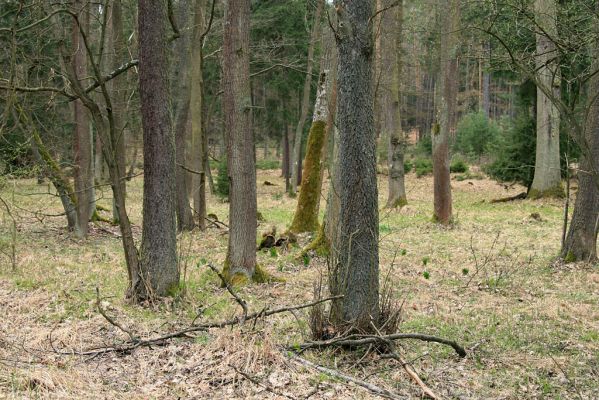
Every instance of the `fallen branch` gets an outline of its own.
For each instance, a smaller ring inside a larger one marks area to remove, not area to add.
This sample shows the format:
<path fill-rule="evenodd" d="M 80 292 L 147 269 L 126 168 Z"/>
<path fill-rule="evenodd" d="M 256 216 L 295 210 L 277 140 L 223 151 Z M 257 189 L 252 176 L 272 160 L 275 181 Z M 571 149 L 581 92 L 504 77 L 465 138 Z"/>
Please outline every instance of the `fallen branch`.
<path fill-rule="evenodd" d="M 288 358 L 297 363 L 309 367 L 333 377 L 349 382 L 353 383 L 361 387 L 366 389 L 370 392 L 381 397 L 396 400 L 400 400 L 404 398 L 388 390 L 373 384 L 348 375 L 342 373 L 333 369 L 327 368 L 311 362 L 293 353 L 289 354 L 285 354 Z"/>
<path fill-rule="evenodd" d="M 275 389 L 269 385 L 262 382 L 256 378 L 242 371 L 234 366 L 230 364 L 228 365 L 237 373 L 254 384 L 258 386 L 262 387 L 268 391 L 278 396 L 281 396 L 292 400 L 296 400 L 296 398 L 279 391 Z"/>
<path fill-rule="evenodd" d="M 526 199 L 527 195 L 527 192 L 523 192 L 516 195 L 502 198 L 494 199 L 493 198 L 490 202 L 491 204 L 509 202 L 522 199 Z"/>
<path fill-rule="evenodd" d="M 233 296 L 237 303 L 242 307 L 243 313 L 243 317 L 240 323 L 243 324 L 247 318 L 248 311 L 247 304 L 241 297 L 235 293 L 230 284 L 227 280 L 218 269 L 211 264 L 206 265 L 221 279 L 222 283 L 230 294 Z"/>
<path fill-rule="evenodd" d="M 405 339 L 414 339 L 429 342 L 434 342 L 451 346 L 461 358 L 466 357 L 466 352 L 464 348 L 455 342 L 450 340 L 430 335 L 411 333 L 397 333 L 383 336 L 353 334 L 339 337 L 324 341 L 311 341 L 303 343 L 299 345 L 289 346 L 288 350 L 296 351 L 298 350 L 302 351 L 315 348 L 319 349 L 333 346 L 346 347 L 353 347 L 379 343 L 386 343 L 390 341 Z"/>

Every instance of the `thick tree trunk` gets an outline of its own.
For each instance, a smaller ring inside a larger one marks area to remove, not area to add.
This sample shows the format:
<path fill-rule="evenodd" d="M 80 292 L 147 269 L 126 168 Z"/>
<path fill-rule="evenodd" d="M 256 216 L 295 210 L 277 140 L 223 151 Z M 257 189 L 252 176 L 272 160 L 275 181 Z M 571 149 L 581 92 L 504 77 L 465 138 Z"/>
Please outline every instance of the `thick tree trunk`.
<path fill-rule="evenodd" d="M 332 86 L 331 73 L 332 56 L 331 52 L 332 38 L 325 44 L 322 57 L 316 100 L 314 108 L 313 119 L 308 140 L 300 193 L 292 222 L 289 231 L 296 233 L 311 232 L 318 230 L 318 212 L 321 195 L 320 191 L 322 180 L 322 171 L 324 167 L 323 156 L 327 141 L 327 123 L 329 115 L 329 99 Z"/>
<path fill-rule="evenodd" d="M 559 137 L 560 116 L 557 107 L 553 105 L 552 99 L 539 88 L 537 88 L 537 121 L 536 128 L 537 132 L 535 170 L 533 181 L 528 194 L 528 198 L 557 197 L 563 197 L 564 193 L 561 183 Z M 560 99 L 560 77 L 559 66 L 556 60 L 557 51 L 552 39 L 539 32 L 536 36 L 536 54 L 535 59 L 538 78 L 541 84 L 552 91 L 552 96 Z M 557 30 L 556 22 L 557 14 L 556 0 L 535 0 L 535 13 L 537 24 L 551 36 L 556 38 Z"/>
<path fill-rule="evenodd" d="M 301 145 L 304 126 L 308 115 L 308 110 L 310 98 L 310 93 L 312 78 L 312 73 L 314 61 L 314 51 L 316 43 L 319 39 L 321 27 L 320 23 L 322 11 L 324 7 L 324 0 L 317 0 L 317 7 L 314 15 L 314 19 L 308 51 L 306 74 L 302 96 L 300 115 L 296 128 L 293 145 L 292 162 L 292 170 L 290 195 L 296 195 L 298 183 L 301 167 Z"/>
<path fill-rule="evenodd" d="M 204 8 L 205 10 L 206 0 L 196 0 L 194 23 L 194 31 L 192 47 L 191 86 L 192 84 L 191 99 L 192 146 L 191 168 L 201 174 L 192 174 L 192 194 L 194 211 L 198 219 L 198 223 L 201 230 L 206 230 L 206 176 L 209 172 L 209 165 L 207 143 L 207 137 L 204 131 L 204 93 L 203 70 L 203 50 L 202 52 L 203 40 L 202 35 L 205 28 Z"/>
<path fill-rule="evenodd" d="M 582 161 L 578 173 L 579 187 L 572 219 L 566 239 L 561 250 L 561 257 L 568 262 L 576 261 L 595 262 L 597 258 L 597 238 L 599 226 L 599 100 L 596 96 L 599 91 L 599 75 L 595 74 L 591 79 L 589 87 L 590 98 L 589 111 L 586 123 L 582 147 Z M 594 45 L 595 58 L 594 63 L 595 70 L 599 65 L 599 40 Z"/>
<path fill-rule="evenodd" d="M 120 189 L 126 195 L 126 180 L 124 175 L 126 170 L 126 156 L 125 135 L 127 99 L 127 78 L 125 74 L 121 74 L 110 82 L 111 88 L 111 95 L 113 103 L 113 116 L 114 124 L 117 136 L 116 141 L 115 152 L 116 161 L 119 166 L 119 170 L 124 174 L 119 179 Z M 115 0 L 112 4 L 111 33 L 111 44 L 113 52 L 112 68 L 115 69 L 124 63 L 129 58 L 123 20 L 122 5 L 122 0 Z M 113 196 L 113 220 L 118 223 L 119 214 L 116 208 L 116 200 Z"/>
<path fill-rule="evenodd" d="M 178 289 L 179 271 L 177 263 L 176 238 L 175 195 L 175 153 L 173 133 L 171 127 L 168 109 L 167 62 L 167 45 L 168 35 L 166 31 L 167 21 L 166 3 L 147 0 L 139 0 L 138 7 L 139 29 L 139 80 L 143 133 L 144 165 L 143 224 L 140 260 L 141 276 L 144 284 L 134 287 L 136 297 L 141 298 L 166 295 Z"/>
<path fill-rule="evenodd" d="M 177 226 L 179 231 L 191 231 L 195 225 L 188 195 L 186 176 L 187 170 L 185 152 L 187 140 L 187 125 L 190 109 L 191 92 L 190 73 L 191 43 L 191 34 L 188 29 L 184 29 L 175 43 L 175 62 L 174 85 L 176 89 L 174 133 L 175 137 L 176 165 L 176 206 Z M 179 5 L 179 26 L 187 28 L 190 22 L 189 13 L 190 9 L 189 1 L 182 1 Z"/>
<path fill-rule="evenodd" d="M 227 160 L 229 183 L 229 238 L 227 256 L 224 269 L 225 277 L 233 283 L 245 283 L 252 279 L 256 270 L 256 251 L 257 208 L 255 154 L 251 123 L 251 98 L 249 76 L 249 52 L 250 0 L 230 0 L 226 3 L 224 23 L 223 68 L 223 82 L 224 88 L 223 101 L 225 132 L 227 139 Z"/>
<path fill-rule="evenodd" d="M 388 15 L 383 15 L 383 27 L 381 32 L 383 44 L 386 50 L 384 64 L 390 66 L 390 72 L 391 80 L 387 79 L 389 86 L 385 92 L 384 103 L 386 110 L 384 117 L 385 136 L 388 140 L 389 187 L 386 208 L 392 208 L 401 207 L 407 204 L 405 185 L 404 157 L 405 139 L 401 122 L 401 94 L 402 68 L 402 51 L 403 1 L 401 0 L 396 5 L 395 13 L 388 12 Z"/>
<path fill-rule="evenodd" d="M 437 111 L 437 116 L 432 131 L 433 153 L 434 203 L 434 212 L 433 219 L 442 224 L 450 224 L 452 220 L 452 198 L 450 180 L 450 156 L 449 152 L 450 140 L 450 130 L 454 127 L 456 109 L 457 81 L 457 57 L 459 14 L 459 0 L 440 0 L 438 8 L 441 32 L 439 58 L 438 90 L 435 91 L 435 104 Z"/>
<path fill-rule="evenodd" d="M 92 139 L 88 115 L 83 103 L 79 98 L 73 102 L 73 114 L 75 126 L 74 139 L 74 178 L 76 198 L 77 222 L 74 232 L 77 237 L 87 237 L 89 222 L 93 213 L 94 189 L 94 179 L 92 161 Z M 82 80 L 87 78 L 87 60 L 85 48 L 80 30 L 87 31 L 89 14 L 82 0 L 76 0 L 74 6 L 77 11 L 83 9 L 77 20 L 73 19 L 72 38 L 73 55 L 71 60 L 75 74 L 75 79 Z"/>
<path fill-rule="evenodd" d="M 334 324 L 347 327 L 360 331 L 371 331 L 371 321 L 378 322 L 379 314 L 378 207 L 376 164 L 376 146 L 373 113 L 372 71 L 374 51 L 371 25 L 369 21 L 373 13 L 373 4 L 369 1 L 356 1 L 348 2 L 337 0 L 335 4 L 338 16 L 337 31 L 337 46 L 339 53 L 338 82 L 339 171 L 339 185 L 338 190 L 340 205 L 338 234 L 333 235 L 333 248 L 329 285 L 332 294 L 344 294 L 343 298 L 335 301 L 332 306 L 331 317 Z"/>

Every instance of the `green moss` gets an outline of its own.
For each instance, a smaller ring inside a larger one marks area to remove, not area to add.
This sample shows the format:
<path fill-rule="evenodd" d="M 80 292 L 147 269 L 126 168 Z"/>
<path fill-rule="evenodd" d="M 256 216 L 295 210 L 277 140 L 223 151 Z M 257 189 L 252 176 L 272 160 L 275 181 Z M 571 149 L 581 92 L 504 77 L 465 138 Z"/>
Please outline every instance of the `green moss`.
<path fill-rule="evenodd" d="M 285 280 L 270 273 L 263 267 L 259 264 L 257 264 L 251 277 L 242 271 L 238 271 L 231 275 L 230 270 L 230 264 L 227 257 L 223 266 L 222 276 L 233 286 L 245 286 L 251 282 L 258 283 L 262 283 L 285 282 Z"/>
<path fill-rule="evenodd" d="M 314 251 L 318 256 L 324 257 L 328 256 L 330 249 L 328 241 L 326 237 L 325 229 L 326 223 L 324 222 L 320 227 L 316 236 L 302 251 L 298 257 L 298 261 L 299 260 L 303 259 L 304 255 L 310 251 Z"/>
<path fill-rule="evenodd" d="M 564 189 L 561 183 L 556 186 L 542 191 L 535 189 L 530 189 L 526 198 L 530 199 L 535 200 L 543 198 L 564 198 L 565 194 Z"/>
<path fill-rule="evenodd" d="M 391 203 L 386 205 L 386 209 L 387 207 L 389 209 L 400 208 L 407 205 L 408 203 L 406 196 L 402 196 L 398 198 L 398 199 Z"/>
<path fill-rule="evenodd" d="M 566 255 L 563 260 L 565 261 L 563 262 L 569 263 L 576 262 L 576 256 L 574 255 L 572 251 L 568 251 Z"/>
<path fill-rule="evenodd" d="M 321 155 L 324 147 L 326 135 L 326 125 L 325 121 L 314 121 L 310 130 L 307 146 L 307 150 L 304 165 L 304 172 L 302 177 L 301 188 L 294 217 L 291 225 L 289 231 L 294 233 L 313 232 L 318 229 L 318 215 L 317 211 L 320 199 L 321 177 Z"/>

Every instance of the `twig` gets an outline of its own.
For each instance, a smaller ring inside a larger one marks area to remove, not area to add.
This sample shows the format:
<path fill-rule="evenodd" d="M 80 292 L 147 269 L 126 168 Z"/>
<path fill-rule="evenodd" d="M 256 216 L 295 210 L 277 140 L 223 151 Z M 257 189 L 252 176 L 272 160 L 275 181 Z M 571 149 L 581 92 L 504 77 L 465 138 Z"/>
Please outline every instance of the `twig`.
<path fill-rule="evenodd" d="M 303 343 L 299 345 L 289 346 L 287 350 L 305 350 L 315 348 L 322 348 L 334 346 L 344 347 L 362 346 L 377 343 L 386 343 L 390 341 L 405 339 L 414 339 L 429 342 L 434 342 L 444 344 L 452 347 L 461 358 L 465 357 L 467 353 L 464 348 L 455 342 L 450 340 L 430 335 L 411 333 L 397 333 L 383 336 L 353 334 L 324 341 L 311 341 Z"/>
<path fill-rule="evenodd" d="M 230 363 L 229 366 L 237 373 L 256 385 L 262 387 L 268 391 L 278 396 L 282 396 L 292 400 L 296 400 L 296 398 L 281 392 L 266 384 L 262 382 L 256 378 L 242 371 Z"/>
<path fill-rule="evenodd" d="M 386 389 L 380 387 L 373 384 L 348 375 L 342 373 L 338 371 L 315 364 L 295 354 L 291 353 L 292 354 L 285 354 L 288 358 L 297 363 L 309 367 L 333 377 L 349 382 L 353 383 L 361 387 L 366 389 L 373 394 L 377 395 L 384 398 L 399 400 L 403 398 L 400 396 Z"/>
<path fill-rule="evenodd" d="M 212 271 L 216 273 L 229 293 L 233 296 L 237 303 L 242 307 L 243 311 L 243 317 L 240 323 L 243 324 L 247 318 L 248 311 L 247 304 L 242 298 L 237 295 L 230 285 L 228 281 L 216 267 L 209 263 L 207 265 Z"/>
<path fill-rule="evenodd" d="M 131 331 L 125 328 L 114 319 L 108 315 L 102 307 L 101 303 L 100 292 L 98 287 L 96 287 L 96 305 L 99 312 L 109 323 L 122 331 L 128 335 L 132 343 L 138 342 L 140 340 Z"/>

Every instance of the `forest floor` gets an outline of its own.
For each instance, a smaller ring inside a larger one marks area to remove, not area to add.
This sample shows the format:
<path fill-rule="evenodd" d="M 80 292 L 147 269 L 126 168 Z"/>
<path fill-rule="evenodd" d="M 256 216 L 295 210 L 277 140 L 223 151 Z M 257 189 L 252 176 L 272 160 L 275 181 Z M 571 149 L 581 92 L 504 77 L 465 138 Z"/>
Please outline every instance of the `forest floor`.
<path fill-rule="evenodd" d="M 96 286 L 107 314 L 136 335 L 147 338 L 188 326 L 202 309 L 202 321 L 219 320 L 241 314 L 239 307 L 205 264 L 222 265 L 227 245 L 226 230 L 211 227 L 205 232 L 196 231 L 179 235 L 181 268 L 185 270 L 185 296 L 145 308 L 125 303 L 126 272 L 117 228 L 105 223 L 94 225 L 88 240 L 76 240 L 66 230 L 59 202 L 47 184 L 37 185 L 34 180 L 10 181 L 1 191 L 18 220 L 16 271 L 0 253 L 0 398 L 111 399 L 186 399 L 190 398 L 255 399 L 365 399 L 378 398 L 362 388 L 300 365 L 288 358 L 281 348 L 311 339 L 306 311 L 279 314 L 234 328 L 218 329 L 123 354 L 111 353 L 80 357 L 76 352 L 126 341 L 129 337 L 99 314 L 96 304 Z M 518 194 L 524 188 L 508 187 L 489 180 L 452 180 L 456 223 L 448 229 L 432 223 L 432 177 L 417 178 L 412 172 L 407 177 L 409 205 L 398 211 L 380 211 L 380 260 L 383 277 L 387 275 L 403 308 L 400 331 L 424 333 L 453 339 L 465 347 L 469 355 L 462 360 L 447 346 L 410 340 L 399 342 L 401 355 L 440 399 L 599 399 L 599 269 L 595 266 L 555 263 L 561 236 L 563 205 L 561 201 L 519 201 L 491 204 L 490 199 Z M 313 257 L 308 265 L 294 261 L 301 248 L 258 253 L 259 262 L 287 282 L 248 286 L 238 290 L 252 311 L 312 301 L 314 280 L 326 272 L 326 261 Z M 403 398 L 421 398 L 421 390 L 397 362 L 379 357 L 375 352 L 331 350 L 302 353 L 302 357 L 385 388 Z M 265 218 L 258 230 L 264 232 L 274 225 L 282 233 L 291 220 L 296 200 L 287 197 L 279 171 L 258 171 L 259 210 Z M 141 177 L 130 182 L 128 202 L 137 240 L 141 234 Z M 227 204 L 210 196 L 208 211 L 227 222 Z M 0 248 L 5 251 L 10 241 L 7 218 L 0 222 Z M 109 187 L 99 192 L 100 204 L 110 208 Z M 385 203 L 386 177 L 379 176 L 380 205 Z"/>

